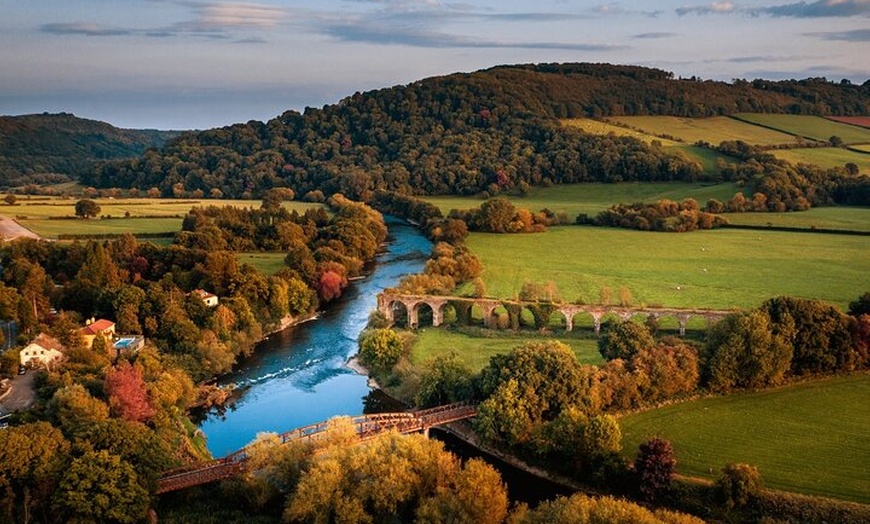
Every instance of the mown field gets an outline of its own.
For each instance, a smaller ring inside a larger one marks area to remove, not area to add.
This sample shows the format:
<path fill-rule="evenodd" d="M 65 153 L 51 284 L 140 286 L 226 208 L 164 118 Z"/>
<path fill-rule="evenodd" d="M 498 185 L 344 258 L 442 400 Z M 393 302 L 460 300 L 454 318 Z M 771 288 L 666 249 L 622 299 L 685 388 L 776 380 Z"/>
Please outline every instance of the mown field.
<path fill-rule="evenodd" d="M 525 208 L 535 212 L 545 208 L 557 213 L 565 211 L 573 220 L 580 212 L 594 215 L 617 203 L 654 202 L 662 199 L 681 200 L 688 198 L 693 198 L 703 205 L 710 197 L 725 201 L 741 190 L 733 183 L 714 184 L 688 183 L 625 183 L 615 184 L 593 183 L 585 184 L 559 185 L 543 188 L 534 188 L 526 197 L 506 196 L 515 206 Z M 453 209 L 467 209 L 481 206 L 482 200 L 475 197 L 451 196 L 422 197 L 437 206 L 446 214 Z"/>
<path fill-rule="evenodd" d="M 850 162 L 857 165 L 861 173 L 870 173 L 870 154 L 863 153 L 841 148 L 826 147 L 824 148 L 813 148 L 793 149 L 771 150 L 770 152 L 778 158 L 785 160 L 794 164 L 801 163 L 816 165 L 824 168 L 841 167 Z"/>
<path fill-rule="evenodd" d="M 497 354 L 503 354 L 525 343 L 550 339 L 558 340 L 571 347 L 579 362 L 583 364 L 602 364 L 603 360 L 597 348 L 597 339 L 560 336 L 543 337 L 535 332 L 495 332 L 492 337 L 476 336 L 452 330 L 427 328 L 417 331 L 411 354 L 411 360 L 415 365 L 436 357 L 456 352 L 475 374 L 488 364 L 491 357 Z"/>
<path fill-rule="evenodd" d="M 241 263 L 245 263 L 251 265 L 267 275 L 273 275 L 286 267 L 284 260 L 286 257 L 286 253 L 277 253 L 253 252 L 251 253 L 238 253 L 237 257 Z"/>
<path fill-rule="evenodd" d="M 693 144 L 699 141 L 705 141 L 716 146 L 723 141 L 741 140 L 749 144 L 760 145 L 794 144 L 798 141 L 791 133 L 781 132 L 737 120 L 729 117 L 689 118 L 665 116 L 631 116 L 629 117 L 612 117 L 610 120 L 638 129 L 646 133 L 658 136 L 669 135 L 689 144 Z"/>
<path fill-rule="evenodd" d="M 852 125 L 858 126 L 866 128 L 870 128 L 870 116 L 828 116 L 827 119 L 847 124 Z"/>
<path fill-rule="evenodd" d="M 870 232 L 870 208 L 848 207 L 816 207 L 803 212 L 779 213 L 727 213 L 722 215 L 730 224 L 739 225 L 768 226 L 784 227 L 806 229 L 823 229 Z"/>
<path fill-rule="evenodd" d="M 771 128 L 794 135 L 827 142 L 833 135 L 841 138 L 844 144 L 855 144 L 870 143 L 870 129 L 865 129 L 853 125 L 836 122 L 822 117 L 802 115 L 770 114 L 750 113 L 742 113 L 734 116 L 743 121 Z"/>
<path fill-rule="evenodd" d="M 634 304 L 715 308 L 754 307 L 772 296 L 785 295 L 825 300 L 843 307 L 870 288 L 870 237 L 844 235 L 726 229 L 693 232 L 685 234 L 644 232 L 609 228 L 565 226 L 551 228 L 546 233 L 505 235 L 472 233 L 466 244 L 480 259 L 484 269 L 482 275 L 489 295 L 508 298 L 517 296 L 525 282 L 555 282 L 563 300 L 598 303 L 600 289 L 608 286 L 617 298 L 620 287 L 630 290 Z"/>
<path fill-rule="evenodd" d="M 671 440 L 678 461 L 677 470 L 679 474 L 714 479 L 725 464 L 731 462 L 751 463 L 759 468 L 766 486 L 771 488 L 870 503 L 870 424 L 870 375 L 839 377 L 794 385 L 773 390 L 702 399 L 621 417 L 619 421 L 623 432 L 623 452 L 627 458 L 633 458 L 639 444 L 653 435 Z"/>
<path fill-rule="evenodd" d="M 680 145 L 680 142 L 661 138 L 655 135 L 629 128 L 597 120 L 586 118 L 578 118 L 561 120 L 563 125 L 579 129 L 587 133 L 597 135 L 606 135 L 612 133 L 617 136 L 628 136 L 633 137 L 648 144 L 654 141 L 659 141 L 664 147 L 670 147 Z"/>
<path fill-rule="evenodd" d="M 0 214 L 14 218 L 25 227 L 46 238 L 56 238 L 62 234 L 117 234 L 128 232 L 135 234 L 147 234 L 175 232 L 180 230 L 182 218 L 193 206 L 213 206 L 260 207 L 260 200 L 211 200 L 128 198 L 116 199 L 99 198 L 94 199 L 101 208 L 100 216 L 110 218 L 95 218 L 86 220 L 75 218 L 75 205 L 77 198 L 43 198 L 20 196 L 14 206 L 0 205 Z M 321 204 L 302 202 L 284 202 L 285 207 L 303 212 L 308 208 L 321 206 Z"/>

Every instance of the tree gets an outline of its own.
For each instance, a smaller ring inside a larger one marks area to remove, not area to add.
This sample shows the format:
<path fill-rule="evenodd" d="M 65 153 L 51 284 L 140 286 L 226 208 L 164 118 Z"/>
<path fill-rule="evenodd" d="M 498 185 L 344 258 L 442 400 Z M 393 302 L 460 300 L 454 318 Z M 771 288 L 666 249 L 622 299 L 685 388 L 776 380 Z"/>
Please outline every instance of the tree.
<path fill-rule="evenodd" d="M 145 518 L 149 505 L 148 491 L 141 485 L 137 474 L 131 465 L 105 450 L 88 452 L 73 461 L 61 479 L 56 497 L 53 502 L 53 507 L 72 522 L 101 522 L 122 524 L 139 522 Z"/>
<path fill-rule="evenodd" d="M 729 509 L 736 507 L 743 507 L 755 496 L 760 492 L 763 486 L 762 479 L 758 469 L 752 465 L 740 463 L 729 463 L 723 468 L 720 476 L 716 482 L 716 488 L 721 498 Z"/>
<path fill-rule="evenodd" d="M 359 345 L 360 348 L 359 353 L 361 362 L 376 371 L 387 371 L 397 362 L 403 351 L 403 344 L 401 339 L 397 333 L 391 329 L 386 328 L 364 332 L 361 337 Z"/>
<path fill-rule="evenodd" d="M 10 206 L 14 206 L 17 201 L 17 197 L 14 194 L 8 193 L 4 198 L 5 203 Z"/>
<path fill-rule="evenodd" d="M 448 489 L 437 490 L 435 496 L 423 501 L 417 510 L 415 522 L 423 524 L 499 524 L 503 522 L 508 512 L 508 497 L 507 490 L 498 472 L 481 459 L 474 458 L 467 461 L 459 473 L 452 478 Z"/>
<path fill-rule="evenodd" d="M 627 360 L 631 358 L 642 350 L 651 348 L 655 343 L 647 326 L 628 320 L 608 325 L 598 342 L 599 351 L 604 358 L 608 360 L 619 358 Z"/>
<path fill-rule="evenodd" d="M 329 270 L 321 273 L 317 281 L 316 287 L 319 298 L 324 302 L 329 302 L 341 296 L 342 290 L 347 284 L 347 279 L 335 271 Z"/>
<path fill-rule="evenodd" d="M 142 422 L 149 420 L 155 413 L 148 396 L 146 385 L 143 379 L 142 368 L 137 365 L 131 365 L 127 360 L 123 360 L 106 375 L 106 392 L 111 410 L 115 415 L 127 421 Z"/>
<path fill-rule="evenodd" d="M 856 318 L 866 314 L 870 314 L 870 292 L 865 292 L 857 299 L 849 303 L 849 307 L 848 314 Z"/>
<path fill-rule="evenodd" d="M 100 212 L 101 208 L 95 201 L 88 199 L 82 199 L 75 203 L 75 215 L 82 218 L 89 218 L 97 216 Z"/>
<path fill-rule="evenodd" d="M 704 521 L 691 515 L 662 510 L 653 511 L 637 504 L 624 500 L 611 497 L 592 497 L 579 493 L 568 497 L 559 497 L 553 500 L 542 502 L 533 511 L 521 507 L 510 516 L 509 523 L 514 524 L 598 524 L 602 523 L 615 524 L 703 524 Z"/>
<path fill-rule="evenodd" d="M 424 363 L 420 375 L 420 383 L 416 397 L 416 404 L 420 407 L 432 407 L 464 400 L 471 398 L 473 387 L 472 383 L 473 375 L 472 371 L 459 356 L 455 351 L 450 354 L 436 357 Z"/>
<path fill-rule="evenodd" d="M 641 444 L 634 462 L 634 468 L 640 490 L 646 500 L 652 501 L 667 492 L 670 488 L 677 462 L 670 441 L 659 438 L 653 438 Z"/>
<path fill-rule="evenodd" d="M 476 224 L 478 229 L 485 232 L 502 233 L 506 233 L 511 232 L 511 223 L 516 213 L 516 209 L 506 198 L 499 197 L 488 200 L 481 205 L 476 217 Z"/>
<path fill-rule="evenodd" d="M 69 386 L 62 387 L 55 392 L 47 406 L 49 415 L 63 430 L 68 435 L 75 435 L 85 429 L 91 424 L 109 419 L 109 408 L 105 403 L 95 398 L 80 383 L 75 383 Z"/>

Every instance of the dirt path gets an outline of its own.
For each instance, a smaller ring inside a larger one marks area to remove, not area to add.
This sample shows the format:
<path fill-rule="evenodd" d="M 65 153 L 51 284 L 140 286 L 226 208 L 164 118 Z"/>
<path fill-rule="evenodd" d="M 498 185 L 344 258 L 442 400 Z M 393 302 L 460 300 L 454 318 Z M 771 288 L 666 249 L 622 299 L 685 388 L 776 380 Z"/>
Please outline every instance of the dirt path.
<path fill-rule="evenodd" d="M 30 238 L 39 239 L 40 237 L 31 231 L 22 226 L 14 220 L 8 217 L 0 216 L 0 237 L 5 240 L 13 240 L 19 238 Z"/>

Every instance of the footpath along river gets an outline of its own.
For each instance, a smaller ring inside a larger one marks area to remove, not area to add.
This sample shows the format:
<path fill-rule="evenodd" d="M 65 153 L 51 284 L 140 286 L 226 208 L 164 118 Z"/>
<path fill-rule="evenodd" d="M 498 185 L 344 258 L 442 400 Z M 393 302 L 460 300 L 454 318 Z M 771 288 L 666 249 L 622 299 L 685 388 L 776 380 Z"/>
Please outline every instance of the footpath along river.
<path fill-rule="evenodd" d="M 363 414 L 365 398 L 373 399 L 365 377 L 345 367 L 347 360 L 357 352 L 357 339 L 376 306 L 376 295 L 384 289 L 396 285 L 403 275 L 421 272 L 433 245 L 415 228 L 402 221 L 387 217 L 390 234 L 386 251 L 378 257 L 373 270 L 366 278 L 352 282 L 341 299 L 315 320 L 297 325 L 272 335 L 259 345 L 254 355 L 243 362 L 234 373 L 224 378 L 222 384 L 234 383 L 244 390 L 235 401 L 221 413 L 210 412 L 199 426 L 207 437 L 208 447 L 214 457 L 220 457 L 243 447 L 254 439 L 259 432 L 279 433 L 341 415 Z M 509 489 L 510 499 L 532 504 L 570 492 L 564 488 L 516 468 L 496 458 L 483 455 L 475 448 L 444 432 L 436 431 L 431 435 L 445 442 L 446 448 L 465 459 L 475 457 L 484 458 L 499 470 Z"/>

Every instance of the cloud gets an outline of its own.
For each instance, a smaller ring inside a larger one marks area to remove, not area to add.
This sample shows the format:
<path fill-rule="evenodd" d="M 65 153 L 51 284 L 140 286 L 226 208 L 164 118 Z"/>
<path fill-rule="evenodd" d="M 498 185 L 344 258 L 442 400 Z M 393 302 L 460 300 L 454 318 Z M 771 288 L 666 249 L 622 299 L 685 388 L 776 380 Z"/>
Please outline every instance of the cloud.
<path fill-rule="evenodd" d="M 59 35 L 75 35 L 98 36 L 112 36 L 127 35 L 131 33 L 131 30 L 104 27 L 93 23 L 76 22 L 74 23 L 53 23 L 45 24 L 40 27 L 41 32 Z"/>
<path fill-rule="evenodd" d="M 668 32 L 648 32 L 634 35 L 630 38 L 639 39 L 655 39 L 670 38 L 678 36 L 678 33 Z"/>
<path fill-rule="evenodd" d="M 752 16 L 789 17 L 796 18 L 843 17 L 862 16 L 870 16 L 870 0 L 819 0 L 809 3 L 804 1 L 767 7 L 746 7 L 735 4 L 728 0 L 724 0 L 704 6 L 689 6 L 677 8 L 676 13 L 680 16 L 691 14 L 702 15 L 740 13 Z"/>
<path fill-rule="evenodd" d="M 629 10 L 625 8 L 618 2 L 613 2 L 606 4 L 600 4 L 594 7 L 592 11 L 599 15 L 626 15 L 639 14 L 654 18 L 659 16 L 663 12 L 659 10 L 655 11 L 641 11 Z"/>
<path fill-rule="evenodd" d="M 803 2 L 753 9 L 749 12 L 756 14 L 765 14 L 776 17 L 814 18 L 819 17 L 847 17 L 863 15 L 870 15 L 870 0 L 819 0 L 812 3 Z"/>
<path fill-rule="evenodd" d="M 838 41 L 861 42 L 870 42 L 870 29 L 858 29 L 854 30 L 837 32 L 820 32 L 806 33 L 805 36 L 818 37 L 825 40 Z"/>
<path fill-rule="evenodd" d="M 736 5 L 729 1 L 725 0 L 720 2 L 713 2 L 707 6 L 681 7 L 676 9 L 676 13 L 680 16 L 683 16 L 689 14 L 703 15 L 710 14 L 720 14 L 733 12 L 737 9 Z"/>
<path fill-rule="evenodd" d="M 269 28 L 276 27 L 286 16 L 286 11 L 282 8 L 268 5 L 235 3 L 212 3 L 210 4 L 202 4 L 198 9 L 199 19 L 196 23 L 208 28 Z"/>

